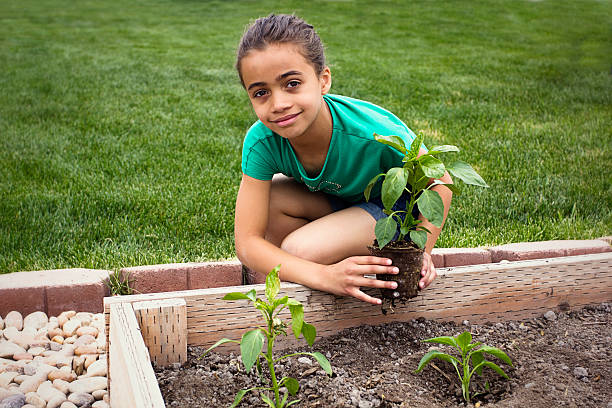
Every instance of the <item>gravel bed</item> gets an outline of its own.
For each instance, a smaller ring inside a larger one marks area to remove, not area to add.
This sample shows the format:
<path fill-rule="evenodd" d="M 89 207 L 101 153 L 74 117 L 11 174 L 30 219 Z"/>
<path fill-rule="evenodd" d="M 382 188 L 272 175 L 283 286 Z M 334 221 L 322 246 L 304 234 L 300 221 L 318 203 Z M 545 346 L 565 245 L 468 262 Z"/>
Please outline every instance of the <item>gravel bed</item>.
<path fill-rule="evenodd" d="M 0 318 L 0 408 L 108 408 L 106 345 L 103 314 L 97 314 L 72 311 L 66 311 L 57 316 L 48 317 L 44 312 L 35 312 L 23 317 L 19 312 L 13 311 Z"/>

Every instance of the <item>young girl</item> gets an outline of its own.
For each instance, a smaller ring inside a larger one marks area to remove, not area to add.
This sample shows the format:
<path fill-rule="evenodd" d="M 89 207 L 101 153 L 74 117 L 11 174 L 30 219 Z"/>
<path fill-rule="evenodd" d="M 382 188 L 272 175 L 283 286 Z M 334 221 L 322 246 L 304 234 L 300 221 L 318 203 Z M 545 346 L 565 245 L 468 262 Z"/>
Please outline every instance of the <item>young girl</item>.
<path fill-rule="evenodd" d="M 401 136 L 409 147 L 415 135 L 402 121 L 389 112 L 370 103 L 346 97 L 328 94 L 332 82 L 330 69 L 326 66 L 322 42 L 311 25 L 293 15 L 271 15 L 255 21 L 243 35 L 238 49 L 236 67 L 254 110 L 259 119 L 248 131 L 244 141 L 242 156 L 243 175 L 237 199 L 235 219 L 235 240 L 237 255 L 243 264 L 257 273 L 265 274 L 275 266 L 281 264 L 280 276 L 282 280 L 294 282 L 338 295 L 349 295 L 373 304 L 380 304 L 381 300 L 365 294 L 360 288 L 369 287 L 395 289 L 396 282 L 373 279 L 363 276 L 374 274 L 394 274 L 398 272 L 389 259 L 368 256 L 367 246 L 373 243 L 376 220 L 384 216 L 380 199 L 380 185 L 368 203 L 364 201 L 363 190 L 372 177 L 393 167 L 402 165 L 402 155 L 392 148 L 374 140 L 373 133 Z M 426 288 L 437 274 L 430 255 L 441 230 L 420 216 L 424 227 L 431 231 L 426 246 L 420 288 Z M 433 188 L 443 197 L 445 219 L 452 195 L 448 188 L 440 185 Z M 446 183 L 452 182 L 447 172 L 440 180 Z M 405 206 L 405 201 L 399 200 L 397 207 Z"/>

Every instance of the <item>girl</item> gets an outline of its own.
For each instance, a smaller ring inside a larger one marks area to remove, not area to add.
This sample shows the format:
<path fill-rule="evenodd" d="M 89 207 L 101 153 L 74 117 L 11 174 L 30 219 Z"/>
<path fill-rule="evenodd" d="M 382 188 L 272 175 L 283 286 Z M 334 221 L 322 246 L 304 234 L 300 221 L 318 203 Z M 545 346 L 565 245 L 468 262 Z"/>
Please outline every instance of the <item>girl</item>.
<path fill-rule="evenodd" d="M 242 156 L 243 175 L 236 203 L 235 226 L 235 241 L 237 255 L 241 262 L 257 273 L 264 274 L 281 263 L 280 278 L 338 295 L 349 295 L 373 304 L 380 304 L 381 300 L 365 294 L 359 288 L 368 287 L 395 289 L 397 283 L 364 277 L 373 274 L 394 274 L 398 272 L 389 259 L 368 256 L 367 246 L 373 243 L 375 222 L 384 215 L 380 198 L 364 202 L 363 190 L 372 177 L 392 167 L 402 165 L 401 154 L 393 149 L 374 140 L 373 133 L 402 136 L 409 147 L 415 136 L 402 121 L 386 110 L 366 102 L 336 95 L 328 95 L 332 82 L 330 69 L 326 66 L 322 42 L 311 25 L 293 15 L 272 15 L 255 21 L 243 35 L 238 49 L 236 66 L 242 83 L 259 120 L 249 129 L 244 141 Z M 426 288 L 437 275 L 430 255 L 441 230 L 420 216 L 424 226 L 432 232 L 428 238 L 419 287 Z M 441 185 L 434 188 L 443 198 L 446 218 L 452 195 L 449 189 Z M 447 172 L 440 180 L 446 183 L 452 182 Z M 380 197 L 380 186 L 371 196 Z M 398 206 L 405 206 L 405 201 L 399 200 Z"/>

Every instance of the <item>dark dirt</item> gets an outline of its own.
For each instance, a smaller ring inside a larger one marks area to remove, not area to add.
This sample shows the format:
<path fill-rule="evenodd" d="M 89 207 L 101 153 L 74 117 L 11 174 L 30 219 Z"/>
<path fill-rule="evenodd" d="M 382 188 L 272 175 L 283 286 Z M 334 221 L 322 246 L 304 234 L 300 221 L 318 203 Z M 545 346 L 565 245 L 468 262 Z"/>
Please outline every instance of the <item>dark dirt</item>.
<path fill-rule="evenodd" d="M 472 390 L 484 390 L 484 379 L 490 383 L 490 391 L 474 398 L 472 407 L 612 407 L 612 304 L 606 303 L 576 311 L 549 313 L 534 319 L 477 325 L 434 322 L 422 319 L 406 322 L 354 328 L 317 341 L 311 350 L 306 346 L 292 351 L 319 351 L 327 355 L 334 371 L 333 377 L 326 376 L 313 359 L 306 360 L 293 357 L 278 364 L 277 376 L 290 375 L 300 380 L 299 407 L 358 407 L 362 408 L 421 407 L 453 407 L 464 406 L 454 370 L 450 364 L 437 361 L 418 374 L 414 373 L 420 359 L 433 345 L 420 342 L 426 338 L 444 335 L 456 335 L 466 330 L 473 332 L 474 340 L 505 350 L 514 363 L 514 368 L 498 362 L 511 378 L 507 381 L 489 369 L 473 383 Z M 246 374 L 238 355 L 209 354 L 201 360 L 195 359 L 205 349 L 194 347 L 189 349 L 190 359 L 185 366 L 177 370 L 155 370 L 167 407 L 229 407 L 238 389 L 264 385 L 255 373 Z M 248 393 L 240 407 L 266 407 L 257 394 Z M 439 346 L 448 353 L 450 348 Z"/>
<path fill-rule="evenodd" d="M 418 283 L 421 278 L 421 271 L 423 263 L 424 250 L 406 244 L 402 247 L 394 247 L 395 242 L 382 249 L 378 249 L 376 242 L 374 246 L 368 247 L 371 255 L 391 259 L 393 265 L 399 267 L 399 272 L 397 275 L 381 274 L 375 277 L 380 280 L 392 280 L 398 283 L 397 289 L 381 289 L 381 294 L 385 303 L 382 310 L 388 310 L 389 306 L 394 307 L 396 302 L 400 301 L 404 302 L 417 296 L 419 291 Z"/>

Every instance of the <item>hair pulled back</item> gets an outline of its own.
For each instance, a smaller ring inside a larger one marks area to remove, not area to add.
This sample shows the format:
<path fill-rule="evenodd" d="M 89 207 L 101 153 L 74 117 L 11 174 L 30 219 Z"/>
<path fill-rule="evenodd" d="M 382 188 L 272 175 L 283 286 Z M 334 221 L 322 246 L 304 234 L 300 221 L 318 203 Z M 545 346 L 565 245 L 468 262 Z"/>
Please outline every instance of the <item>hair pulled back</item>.
<path fill-rule="evenodd" d="M 258 19 L 248 27 L 242 37 L 237 50 L 236 68 L 240 77 L 241 82 L 244 84 L 241 71 L 241 60 L 252 50 L 262 50 L 273 44 L 288 43 L 292 43 L 300 46 L 300 52 L 305 59 L 312 64 L 317 75 L 320 75 L 325 67 L 325 63 L 324 46 L 319 36 L 315 31 L 313 26 L 307 23 L 302 19 L 296 16 L 283 14 L 279 15 L 270 14 L 269 16 Z"/>

